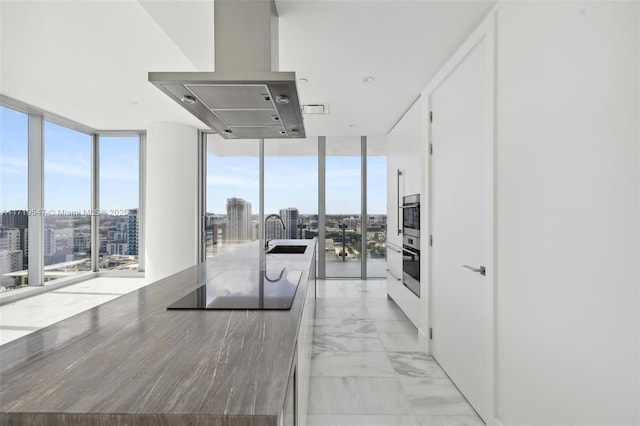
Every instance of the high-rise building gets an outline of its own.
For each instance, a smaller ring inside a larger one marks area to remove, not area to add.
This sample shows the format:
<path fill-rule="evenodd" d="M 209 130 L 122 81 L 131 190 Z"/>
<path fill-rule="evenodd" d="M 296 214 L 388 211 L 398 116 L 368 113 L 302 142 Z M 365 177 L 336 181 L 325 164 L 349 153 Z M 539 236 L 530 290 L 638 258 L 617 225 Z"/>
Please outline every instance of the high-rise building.
<path fill-rule="evenodd" d="M 50 227 L 46 227 L 44 230 L 44 256 L 53 256 L 55 253 L 57 248 L 54 230 Z M 28 257 L 29 248 L 28 241 L 28 229 L 26 229 L 23 240 L 25 249 L 25 257 Z"/>
<path fill-rule="evenodd" d="M 288 231 L 288 227 L 284 230 L 280 221 L 276 219 L 271 219 L 266 222 L 265 234 L 265 238 L 269 240 L 274 239 L 287 239 L 288 237 L 286 233 Z"/>
<path fill-rule="evenodd" d="M 21 235 L 20 229 L 8 228 L 1 227 L 0 230 L 0 250 L 11 251 L 21 250 L 21 242 L 20 233 Z"/>
<path fill-rule="evenodd" d="M 353 217 L 345 218 L 344 217 L 343 223 L 346 224 L 348 229 L 351 229 L 356 230 L 359 224 L 359 218 L 356 218 L 352 216 Z"/>
<path fill-rule="evenodd" d="M 54 255 L 57 249 L 55 234 L 52 228 L 49 227 L 44 229 L 44 255 L 49 256 Z"/>
<path fill-rule="evenodd" d="M 23 271 L 23 261 L 22 251 L 18 250 L 0 250 L 0 286 L 7 287 L 11 287 L 16 285 L 17 281 L 16 277 L 6 277 L 4 274 L 17 271 Z"/>
<path fill-rule="evenodd" d="M 23 229 L 28 227 L 28 218 L 27 211 L 23 210 L 13 210 L 2 213 L 2 226 L 9 228 Z"/>
<path fill-rule="evenodd" d="M 225 240 L 230 241 L 246 241 L 252 239 L 251 224 L 252 213 L 251 210 L 251 203 L 243 199 L 234 197 L 227 199 L 227 203 L 226 207 L 227 211 L 227 219 L 226 236 Z"/>
<path fill-rule="evenodd" d="M 131 255 L 138 255 L 138 242 L 139 228 L 138 209 L 130 209 L 127 219 L 126 233 L 127 249 L 126 254 Z"/>
<path fill-rule="evenodd" d="M 2 213 L 2 227 L 6 228 L 19 229 L 20 233 L 20 238 L 19 247 L 17 250 L 22 250 L 23 260 L 23 265 L 28 264 L 27 251 L 27 243 L 26 238 L 28 227 L 28 221 L 29 217 L 26 210 L 10 210 Z"/>
<path fill-rule="evenodd" d="M 292 239 L 298 239 L 298 228 L 297 230 L 299 212 L 297 208 L 293 207 L 290 207 L 285 209 L 280 209 L 280 215 L 286 227 L 282 234 L 283 236 L 279 238 Z"/>
<path fill-rule="evenodd" d="M 109 255 L 124 255 L 129 253 L 128 243 L 108 243 L 106 246 L 106 250 Z"/>
<path fill-rule="evenodd" d="M 91 249 L 91 234 L 86 232 L 74 232 L 73 237 L 73 246 L 74 250 L 78 249 L 77 250 L 82 252 Z"/>

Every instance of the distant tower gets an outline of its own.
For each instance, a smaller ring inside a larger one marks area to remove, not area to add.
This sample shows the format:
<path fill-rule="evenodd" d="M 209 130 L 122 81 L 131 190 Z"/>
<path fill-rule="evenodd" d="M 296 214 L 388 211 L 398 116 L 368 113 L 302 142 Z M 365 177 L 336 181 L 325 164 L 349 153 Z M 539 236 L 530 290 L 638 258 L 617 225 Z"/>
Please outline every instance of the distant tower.
<path fill-rule="evenodd" d="M 27 249 L 28 215 L 26 210 L 12 210 L 2 213 L 2 227 L 6 228 L 19 229 L 20 231 L 20 242 L 19 246 L 16 250 L 22 251 L 23 260 L 24 265 L 28 264 Z"/>
<path fill-rule="evenodd" d="M 227 214 L 226 241 L 246 241 L 252 239 L 251 224 L 252 214 L 251 207 L 251 203 L 236 197 L 227 199 Z"/>
<path fill-rule="evenodd" d="M 11 251 L 20 250 L 20 229 L 4 228 L 0 228 L 0 250 L 7 250 Z"/>
<path fill-rule="evenodd" d="M 284 209 L 280 209 L 280 215 L 286 227 L 286 230 L 282 231 L 280 227 L 279 229 L 282 235 L 275 238 L 292 239 L 298 239 L 298 231 L 297 227 L 299 214 L 298 209 L 294 207 Z"/>
<path fill-rule="evenodd" d="M 139 228 L 138 209 L 130 209 L 127 219 L 127 229 L 126 234 L 127 248 L 126 255 L 138 255 L 138 242 Z"/>
<path fill-rule="evenodd" d="M 44 256 L 51 256 L 55 254 L 57 248 L 56 243 L 55 234 L 52 228 L 48 227 L 44 229 Z"/>
<path fill-rule="evenodd" d="M 2 226 L 6 228 L 24 229 L 28 227 L 28 218 L 27 211 L 21 210 L 13 210 L 2 213 Z"/>

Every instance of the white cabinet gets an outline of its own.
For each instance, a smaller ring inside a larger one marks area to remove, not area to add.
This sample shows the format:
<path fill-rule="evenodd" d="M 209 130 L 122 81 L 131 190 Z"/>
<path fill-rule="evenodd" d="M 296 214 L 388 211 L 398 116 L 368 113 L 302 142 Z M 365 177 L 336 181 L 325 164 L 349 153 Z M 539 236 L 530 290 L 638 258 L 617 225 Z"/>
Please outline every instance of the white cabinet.
<path fill-rule="evenodd" d="M 401 303 L 401 296 L 403 284 L 402 283 L 402 251 L 400 247 L 392 244 L 393 243 L 387 243 L 387 293 L 399 306 Z"/>
<path fill-rule="evenodd" d="M 427 251 L 426 240 L 428 220 L 426 215 L 428 195 L 425 183 L 425 171 L 427 164 L 426 138 L 427 118 L 423 110 L 423 103 L 420 98 L 408 111 L 389 134 L 388 143 L 390 148 L 388 152 L 387 223 L 387 290 L 388 294 L 419 330 L 425 330 L 428 306 L 426 302 L 428 293 L 426 282 L 427 272 Z M 400 207 L 402 197 L 419 193 L 422 201 L 421 224 L 422 241 L 421 246 L 421 274 L 423 278 L 420 289 L 421 299 L 402 284 L 403 271 L 402 262 L 403 235 L 397 231 L 402 229 L 402 213 Z"/>
<path fill-rule="evenodd" d="M 316 273 L 315 269 L 316 263 L 315 257 L 316 253 L 314 246 L 314 255 L 312 259 L 308 278 L 306 295 L 302 315 L 298 337 L 295 382 L 295 401 L 296 399 L 295 410 L 296 426 L 302 426 L 306 425 L 309 394 L 309 383 L 310 377 L 314 319 L 315 315 L 316 285 Z"/>

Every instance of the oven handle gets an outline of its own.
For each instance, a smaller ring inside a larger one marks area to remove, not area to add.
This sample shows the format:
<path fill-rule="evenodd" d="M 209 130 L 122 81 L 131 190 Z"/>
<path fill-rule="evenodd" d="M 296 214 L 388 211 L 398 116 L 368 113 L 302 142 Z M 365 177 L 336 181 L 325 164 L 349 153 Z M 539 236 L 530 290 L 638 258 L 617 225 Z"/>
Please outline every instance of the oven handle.
<path fill-rule="evenodd" d="M 388 246 L 396 252 L 400 254 L 401 252 L 402 254 L 402 249 L 401 247 L 394 244 L 390 242 L 387 242 L 387 246 Z"/>
<path fill-rule="evenodd" d="M 403 247 L 403 251 L 405 251 L 410 254 L 419 256 L 420 254 L 420 250 L 415 249 L 407 247 Z"/>
<path fill-rule="evenodd" d="M 400 176 L 404 173 L 399 169 L 397 169 L 397 207 L 398 205 L 397 214 L 397 234 L 400 235 L 402 234 L 402 230 L 400 226 L 400 210 L 401 206 L 400 199 Z"/>

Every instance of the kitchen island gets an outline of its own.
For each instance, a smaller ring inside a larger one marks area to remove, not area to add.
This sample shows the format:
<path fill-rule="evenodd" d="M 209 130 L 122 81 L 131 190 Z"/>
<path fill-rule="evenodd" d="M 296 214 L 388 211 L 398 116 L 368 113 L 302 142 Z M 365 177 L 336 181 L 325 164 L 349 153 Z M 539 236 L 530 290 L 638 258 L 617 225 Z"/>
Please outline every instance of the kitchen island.
<path fill-rule="evenodd" d="M 160 426 L 169 425 L 264 426 L 305 424 L 315 296 L 315 242 L 311 240 L 273 241 L 272 244 L 308 245 L 304 254 L 268 254 L 255 242 L 240 247 L 114 300 L 40 330 L 0 347 L 1 376 L 0 403 L 0 425 Z M 167 310 L 167 306 L 225 273 L 265 269 L 265 263 L 269 270 L 283 269 L 302 272 L 290 310 Z"/>

